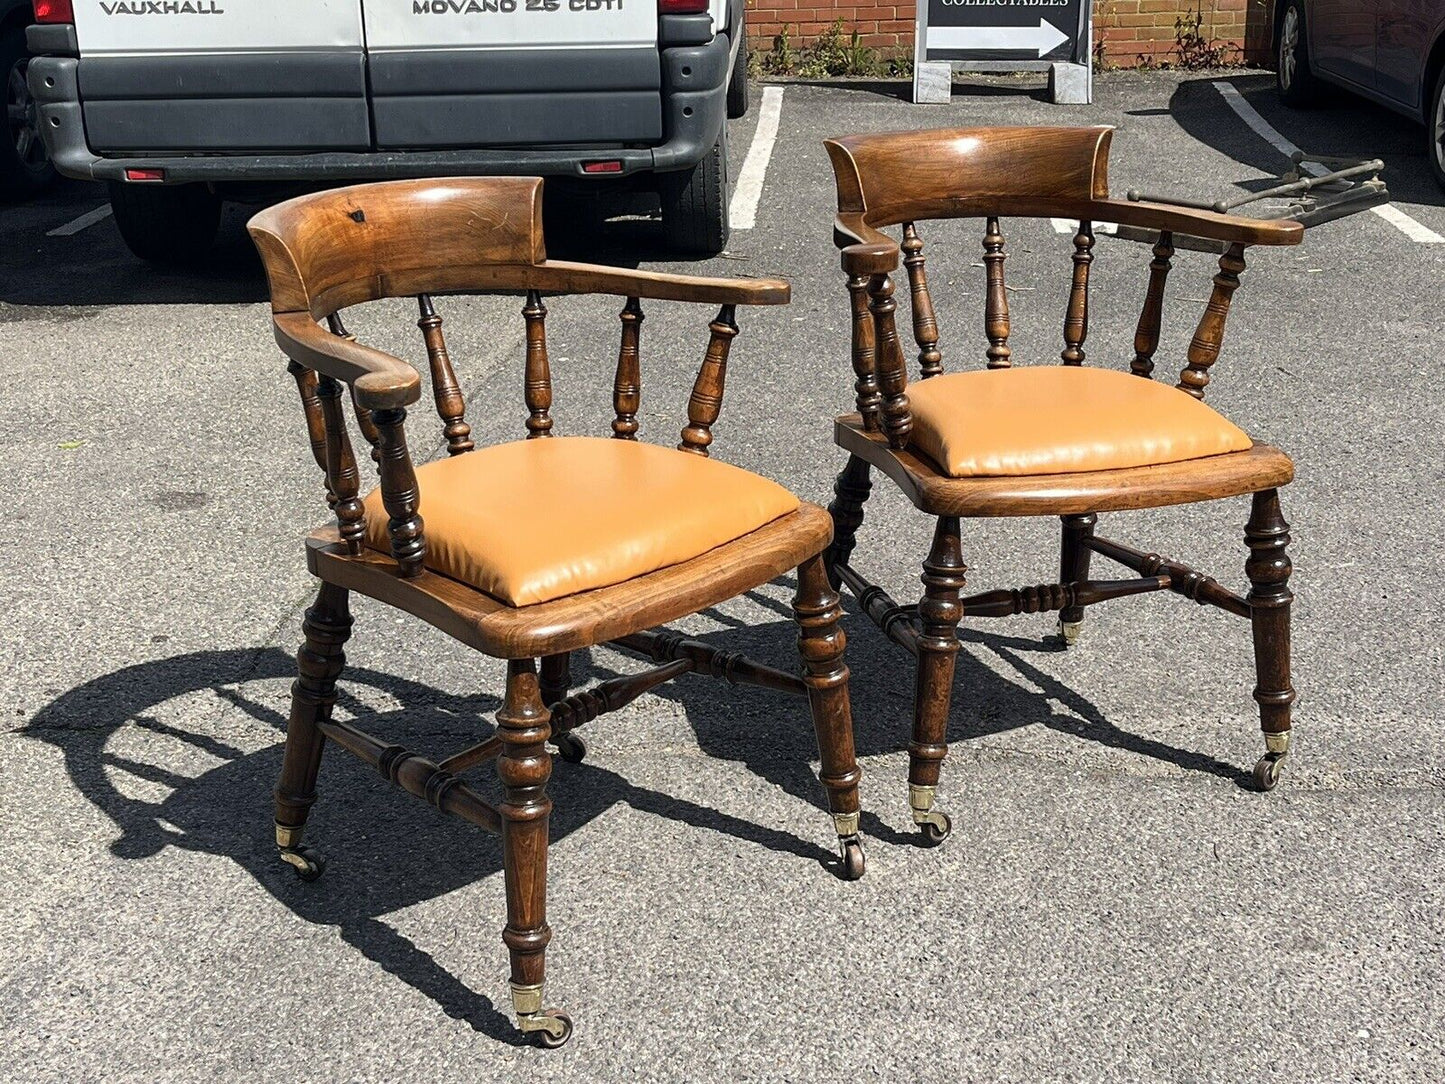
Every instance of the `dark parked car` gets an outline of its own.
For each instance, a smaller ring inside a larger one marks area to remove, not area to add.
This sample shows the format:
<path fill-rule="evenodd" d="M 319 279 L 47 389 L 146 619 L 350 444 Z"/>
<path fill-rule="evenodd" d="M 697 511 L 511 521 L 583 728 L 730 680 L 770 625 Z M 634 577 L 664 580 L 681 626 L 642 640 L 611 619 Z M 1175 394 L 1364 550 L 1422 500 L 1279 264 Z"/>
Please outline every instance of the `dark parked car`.
<path fill-rule="evenodd" d="M 1278 0 L 1276 18 L 1277 82 L 1282 102 L 1292 106 L 1307 105 L 1318 98 L 1322 81 L 1335 84 L 1426 124 L 1428 159 L 1437 182 L 1445 188 L 1445 0 Z"/>
<path fill-rule="evenodd" d="M 0 129 L 0 199 L 18 199 L 35 193 L 52 181 L 55 175 L 39 133 L 37 113 L 26 83 L 26 72 L 30 58 L 26 45 L 26 27 L 32 21 L 31 0 L 0 0 L 0 84 L 4 90 L 5 122 Z"/>

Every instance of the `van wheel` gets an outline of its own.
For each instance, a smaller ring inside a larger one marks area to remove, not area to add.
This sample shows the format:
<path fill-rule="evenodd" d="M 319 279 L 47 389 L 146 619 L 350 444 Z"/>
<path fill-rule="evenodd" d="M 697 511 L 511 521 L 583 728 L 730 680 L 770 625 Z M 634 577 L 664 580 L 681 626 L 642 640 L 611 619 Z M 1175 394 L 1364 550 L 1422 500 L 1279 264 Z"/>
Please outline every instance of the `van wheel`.
<path fill-rule="evenodd" d="M 1438 185 L 1445 189 L 1445 68 L 1436 78 L 1426 117 L 1427 151 L 1432 173 Z"/>
<path fill-rule="evenodd" d="M 201 183 L 170 186 L 126 184 L 112 181 L 109 188 L 111 205 L 116 224 L 127 247 L 137 257 L 156 264 L 183 265 L 196 262 L 210 249 L 218 230 L 222 208 L 221 198 Z"/>
<path fill-rule="evenodd" d="M 737 31 L 743 35 L 738 51 L 733 72 L 728 84 L 726 95 L 726 107 L 728 119 L 739 119 L 746 115 L 749 103 L 748 98 L 749 87 L 748 72 L 749 54 L 745 26 L 740 24 Z"/>
<path fill-rule="evenodd" d="M 23 26 L 13 26 L 0 33 L 0 87 L 3 91 L 5 114 L 0 120 L 0 198 L 21 199 L 38 193 L 52 182 L 56 175 L 40 136 L 35 105 L 26 84 L 26 74 L 30 58 L 26 48 Z"/>
<path fill-rule="evenodd" d="M 659 182 L 663 232 L 669 247 L 680 254 L 708 257 L 715 256 L 725 249 L 729 236 L 726 139 L 724 130 L 708 154 L 690 170 L 660 174 Z"/>
<path fill-rule="evenodd" d="M 1302 0 L 1288 0 L 1281 17 L 1276 46 L 1276 78 L 1279 97 L 1286 106 L 1299 107 L 1314 103 L 1320 96 L 1322 88 L 1310 65 L 1308 52 L 1304 12 Z"/>

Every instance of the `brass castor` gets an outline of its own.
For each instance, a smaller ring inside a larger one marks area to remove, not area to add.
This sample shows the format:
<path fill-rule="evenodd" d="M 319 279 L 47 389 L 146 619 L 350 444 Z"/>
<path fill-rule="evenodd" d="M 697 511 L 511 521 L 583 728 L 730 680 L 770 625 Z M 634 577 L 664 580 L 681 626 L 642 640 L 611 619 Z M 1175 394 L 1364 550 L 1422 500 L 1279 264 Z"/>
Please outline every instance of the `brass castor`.
<path fill-rule="evenodd" d="M 548 1009 L 529 1017 L 519 1018 L 524 1032 L 528 1033 L 542 1049 L 556 1049 L 565 1045 L 573 1035 L 574 1025 L 569 1015 L 557 1009 Z"/>
<path fill-rule="evenodd" d="M 1282 732 L 1265 734 L 1266 753 L 1255 766 L 1252 774 L 1255 785 L 1258 790 L 1266 793 L 1274 789 L 1280 779 L 1282 764 L 1290 749 L 1291 732 L 1287 730 Z"/>
<path fill-rule="evenodd" d="M 572 1035 L 573 1025 L 571 1018 L 564 1012 L 553 1008 L 541 1009 L 542 984 L 524 985 L 513 982 L 511 988 L 514 1010 L 517 1014 L 518 1026 L 523 1033 L 531 1037 L 543 1048 L 554 1049 L 565 1045 Z"/>
<path fill-rule="evenodd" d="M 929 819 L 920 823 L 922 841 L 924 846 L 933 847 L 940 845 L 948 838 L 952 830 L 951 820 L 945 813 L 934 811 L 929 814 Z"/>
<path fill-rule="evenodd" d="M 1253 778 L 1256 788 L 1261 792 L 1267 793 L 1275 788 L 1280 779 L 1283 757 L 1277 754 L 1268 753 L 1258 761 L 1253 770 Z"/>
<path fill-rule="evenodd" d="M 583 738 L 570 732 L 553 735 L 552 742 L 556 747 L 559 755 L 564 761 L 574 764 L 581 763 L 587 754 L 588 746 Z"/>
<path fill-rule="evenodd" d="M 323 857 L 309 846 L 281 847 L 280 854 L 282 860 L 292 866 L 297 877 L 304 882 L 313 882 L 321 876 L 327 866 Z"/>
<path fill-rule="evenodd" d="M 936 787 L 909 784 L 909 803 L 914 822 L 921 830 L 921 839 L 924 846 L 931 847 L 938 846 L 948 838 L 952 830 L 951 820 L 947 815 L 933 808 Z"/>
<path fill-rule="evenodd" d="M 866 869 L 866 864 L 864 852 L 860 839 L 856 836 L 850 838 L 840 839 L 840 847 L 841 859 L 839 870 L 840 879 L 850 882 L 862 879 Z"/>

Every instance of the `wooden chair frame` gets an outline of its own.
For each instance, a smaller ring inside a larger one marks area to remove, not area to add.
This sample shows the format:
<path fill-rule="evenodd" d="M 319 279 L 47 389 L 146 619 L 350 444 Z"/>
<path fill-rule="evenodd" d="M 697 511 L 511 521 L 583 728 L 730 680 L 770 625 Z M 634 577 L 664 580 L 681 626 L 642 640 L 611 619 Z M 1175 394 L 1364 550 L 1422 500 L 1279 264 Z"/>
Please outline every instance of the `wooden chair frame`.
<path fill-rule="evenodd" d="M 544 957 L 551 935 L 545 905 L 552 752 L 579 761 L 586 749 L 574 729 L 685 673 L 703 674 L 803 697 L 810 705 L 821 757 L 821 776 L 841 850 L 840 876 L 862 876 L 858 788 L 839 597 L 828 579 L 821 554 L 832 535 L 828 512 L 811 503 L 693 560 L 618 584 L 530 606 L 514 607 L 426 568 L 422 500 L 403 428 L 407 410 L 421 395 L 421 377 L 408 363 L 357 342 L 342 324 L 340 309 L 383 298 L 415 296 L 435 401 L 451 456 L 468 454 L 474 445 L 433 297 L 446 293 L 504 292 L 524 294 L 526 438 L 547 439 L 554 431 L 544 296 L 597 293 L 624 296 L 611 428 L 614 439 L 636 441 L 641 390 L 640 341 L 644 298 L 720 305 L 689 403 L 679 449 L 706 457 L 720 413 L 737 306 L 785 304 L 790 287 L 777 280 L 733 280 L 652 273 L 546 260 L 541 221 L 541 181 L 529 177 L 368 184 L 299 198 L 260 213 L 248 225 L 270 278 L 274 332 L 300 394 L 313 453 L 337 522 L 307 539 L 308 565 L 322 585 L 306 617 L 276 803 L 276 837 L 282 856 L 306 880 L 320 875 L 324 864 L 301 840 L 327 739 L 369 763 L 404 790 L 502 837 L 508 918 L 502 937 L 510 953 L 512 995 L 520 1027 L 546 1046 L 560 1046 L 573 1030 L 567 1014 L 543 1007 Z M 479 651 L 508 660 L 505 696 L 494 735 L 438 761 L 381 740 L 331 716 L 352 623 L 347 601 L 354 590 L 413 614 Z M 658 627 L 732 598 L 796 567 L 801 674 L 788 673 Z M 390 555 L 366 547 L 358 467 L 347 432 L 344 385 L 378 471 L 390 536 Z M 657 666 L 572 693 L 569 652 L 600 643 L 641 655 Z M 503 798 L 495 804 L 461 779 L 464 771 L 495 760 Z"/>
<path fill-rule="evenodd" d="M 1111 222 L 1157 232 L 1130 370 L 1142 379 L 1151 379 L 1175 243 L 1222 252 L 1210 295 L 1176 386 L 1201 400 L 1209 383 L 1248 246 L 1297 244 L 1303 227 L 1292 221 L 1264 221 L 1175 206 L 1109 199 L 1107 168 L 1112 128 L 986 128 L 865 135 L 825 141 L 836 178 L 838 211 L 834 227 L 850 300 L 856 412 L 836 419 L 835 440 L 849 455 L 830 506 L 836 532 L 826 558 L 834 585 L 846 585 L 882 633 L 918 659 L 909 774 L 909 806 L 928 843 L 942 843 L 952 825 L 934 803 L 946 733 L 961 620 L 1058 610 L 1061 641 L 1075 643 L 1086 607 L 1128 595 L 1165 590 L 1250 620 L 1254 638 L 1258 702 L 1266 749 L 1252 776 L 1261 790 L 1275 787 L 1291 735 L 1289 529 L 1281 513 L 1278 489 L 1293 478 L 1293 464 L 1280 450 L 1257 442 L 1249 450 L 1164 465 L 1069 474 L 954 478 L 908 446 L 913 425 L 903 347 L 895 325 L 893 271 L 905 266 L 921 380 L 942 373 L 942 353 L 917 223 L 933 219 L 983 218 L 985 363 L 992 370 L 1012 364 L 1002 219 L 1012 216 L 1075 218 L 1070 289 L 1063 327 L 1063 365 L 1084 364 L 1095 222 Z M 1095 535 L 1098 513 L 1217 499 L 1252 494 L 1246 537 L 1250 591 L 1243 597 L 1184 564 Z M 919 510 L 937 519 L 932 547 L 922 566 L 923 597 L 917 605 L 899 605 L 850 562 L 874 468 L 896 482 Z M 968 596 L 959 534 L 962 517 L 1057 515 L 1063 523 L 1059 582 Z M 1094 553 L 1109 558 L 1137 574 L 1124 580 L 1091 579 L 1088 566 Z M 881 231 L 900 225 L 901 242 Z"/>

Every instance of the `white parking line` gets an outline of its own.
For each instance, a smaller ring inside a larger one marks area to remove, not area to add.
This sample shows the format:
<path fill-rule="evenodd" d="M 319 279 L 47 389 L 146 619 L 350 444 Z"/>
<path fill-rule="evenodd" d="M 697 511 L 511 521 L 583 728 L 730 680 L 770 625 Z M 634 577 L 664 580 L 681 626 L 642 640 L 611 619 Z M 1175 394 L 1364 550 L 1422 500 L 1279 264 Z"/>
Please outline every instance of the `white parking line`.
<path fill-rule="evenodd" d="M 1079 222 L 1075 220 L 1053 217 L 1050 221 L 1055 232 L 1061 234 L 1076 234 Z M 1113 235 L 1118 233 L 1118 224 L 1105 222 L 1092 222 L 1094 233 L 1104 235 Z"/>
<path fill-rule="evenodd" d="M 47 232 L 47 236 L 58 237 L 65 237 L 74 235 L 102 221 L 111 215 L 111 207 L 107 204 L 96 208 L 80 216 L 75 219 Z"/>
<path fill-rule="evenodd" d="M 1257 134 L 1287 158 L 1300 150 L 1259 114 L 1231 83 L 1216 81 L 1212 84 L 1238 116 Z M 1427 227 L 1391 204 L 1385 204 L 1372 208 L 1374 213 L 1418 243 L 1445 243 L 1445 237 Z M 1321 176 L 1331 171 L 1320 163 L 1304 162 L 1300 164 L 1304 170 L 1316 176 Z"/>
<path fill-rule="evenodd" d="M 754 228 L 757 208 L 761 198 L 767 169 L 778 133 L 783 95 L 783 86 L 769 86 L 764 88 L 758 121 L 752 142 L 738 177 L 730 205 L 729 214 L 732 230 L 746 230 Z"/>

